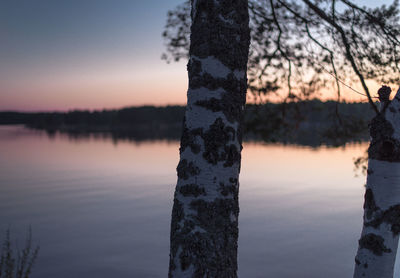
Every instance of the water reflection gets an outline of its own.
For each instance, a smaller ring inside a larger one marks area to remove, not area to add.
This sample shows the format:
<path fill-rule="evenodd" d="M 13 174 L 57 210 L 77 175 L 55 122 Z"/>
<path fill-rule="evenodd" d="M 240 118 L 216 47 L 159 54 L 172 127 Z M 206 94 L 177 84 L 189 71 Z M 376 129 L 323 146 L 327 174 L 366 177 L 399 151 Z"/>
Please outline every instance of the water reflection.
<path fill-rule="evenodd" d="M 92 130 L 89 132 L 84 129 L 83 130 L 75 129 L 64 130 L 62 129 L 58 130 L 48 129 L 38 129 L 38 131 L 44 131 L 48 137 L 54 139 L 59 136 L 64 136 L 73 141 L 77 141 L 97 139 L 104 140 L 112 140 L 115 144 L 119 141 L 129 141 L 133 142 L 154 141 L 166 140 L 169 141 L 176 141 L 180 139 L 181 125 L 172 125 L 161 129 L 155 128 L 138 129 L 128 128 L 124 129 L 122 128 L 118 128 L 112 129 L 108 131 L 97 130 Z"/>
<path fill-rule="evenodd" d="M 53 127 L 33 127 L 32 130 L 44 131 L 48 137 L 53 139 L 59 136 L 65 136 L 71 140 L 76 141 L 96 139 L 106 140 L 111 139 L 115 144 L 119 141 L 128 141 L 135 142 L 167 140 L 168 141 L 176 141 L 180 140 L 182 126 L 179 124 L 169 124 L 171 125 L 143 126 L 124 126 L 108 127 L 84 126 L 80 128 L 79 126 L 51 128 Z M 269 143 L 281 143 L 287 145 L 307 146 L 317 148 L 322 146 L 339 147 L 351 143 L 364 143 L 369 137 L 364 134 L 344 137 L 330 137 L 325 136 L 316 130 L 312 129 L 300 133 L 294 130 L 282 137 L 273 136 L 273 138 L 266 137 L 260 134 L 257 134 L 249 130 L 244 136 L 244 140 L 248 142 L 256 142 L 260 143 L 266 140 L 274 140 Z"/>
<path fill-rule="evenodd" d="M 0 231 L 10 226 L 18 238 L 23 238 L 27 225 L 31 224 L 41 247 L 41 251 L 33 277 L 166 277 L 168 266 L 170 215 L 176 178 L 175 170 L 178 160 L 178 141 L 141 141 L 138 145 L 126 140 L 118 140 L 116 145 L 108 138 L 92 136 L 85 139 L 73 140 L 66 135 L 56 134 L 51 140 L 46 134 L 18 127 L 0 127 Z M 350 144 L 340 148 L 322 147 L 318 148 L 250 143 L 245 143 L 240 181 L 239 250 L 239 277 L 351 277 L 362 218 L 362 202 L 364 177 L 354 178 L 352 158 L 362 155 L 367 144 Z"/>

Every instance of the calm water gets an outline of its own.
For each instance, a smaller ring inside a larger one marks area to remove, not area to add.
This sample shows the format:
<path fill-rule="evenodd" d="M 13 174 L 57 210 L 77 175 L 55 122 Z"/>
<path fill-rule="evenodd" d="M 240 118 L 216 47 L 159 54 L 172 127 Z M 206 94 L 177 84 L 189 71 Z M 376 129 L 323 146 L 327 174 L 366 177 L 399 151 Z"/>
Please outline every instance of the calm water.
<path fill-rule="evenodd" d="M 178 161 L 178 142 L 151 141 L 138 143 L 123 141 L 114 142 L 105 138 L 70 139 L 66 136 L 57 136 L 50 138 L 44 133 L 13 126 L 0 128 L 0 233 L 10 227 L 13 235 L 22 243 L 28 226 L 32 227 L 35 242 L 41 246 L 33 277 L 73 278 L 78 277 L 166 277 L 168 265 L 170 216 L 176 176 L 175 168 Z M 247 143 L 244 147 L 241 173 L 240 201 L 239 276 L 244 277 L 351 277 L 358 238 L 361 230 L 364 176 L 354 177 L 353 158 L 361 155 L 366 150 L 367 144 L 350 145 L 342 148 L 313 148 L 293 146 L 267 145 L 259 143 Z"/>

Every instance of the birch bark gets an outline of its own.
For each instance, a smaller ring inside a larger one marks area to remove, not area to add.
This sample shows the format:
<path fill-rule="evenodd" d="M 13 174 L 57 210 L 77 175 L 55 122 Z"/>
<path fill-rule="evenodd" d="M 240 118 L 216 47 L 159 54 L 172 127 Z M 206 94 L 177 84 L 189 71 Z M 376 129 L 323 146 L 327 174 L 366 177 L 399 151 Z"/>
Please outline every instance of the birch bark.
<path fill-rule="evenodd" d="M 368 152 L 369 157 L 367 175 L 367 180 L 364 207 L 364 219 L 363 228 L 355 261 L 355 265 L 354 278 L 369 277 L 378 278 L 392 278 L 393 275 L 400 230 L 400 89 L 391 102 L 389 100 L 390 88 L 384 86 L 378 92 L 380 96 L 381 104 L 381 112 L 371 122 L 370 127 L 371 141 Z"/>
<path fill-rule="evenodd" d="M 192 10 L 191 40 L 188 65 L 189 87 L 187 94 L 187 103 L 180 149 L 180 161 L 177 167 L 178 180 L 175 191 L 171 224 L 169 277 L 237 277 L 237 251 L 239 206 L 238 199 L 242 133 L 241 122 L 246 98 L 247 80 L 246 73 L 250 37 L 247 0 L 191 0 Z"/>

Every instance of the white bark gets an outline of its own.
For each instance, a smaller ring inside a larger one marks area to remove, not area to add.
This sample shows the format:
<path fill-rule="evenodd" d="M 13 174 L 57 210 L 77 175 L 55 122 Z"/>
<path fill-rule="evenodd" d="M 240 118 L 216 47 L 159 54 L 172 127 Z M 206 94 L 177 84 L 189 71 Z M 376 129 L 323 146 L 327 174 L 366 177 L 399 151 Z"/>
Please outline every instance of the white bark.
<path fill-rule="evenodd" d="M 365 198 L 364 211 L 364 221 L 362 233 L 359 242 L 359 248 L 355 260 L 356 262 L 354 274 L 354 278 L 370 277 L 371 278 L 393 278 L 394 267 L 397 251 L 400 228 L 400 164 L 399 157 L 400 121 L 400 94 L 398 91 L 395 97 L 388 105 L 382 104 L 381 115 L 372 120 L 371 127 L 374 131 L 370 133 L 373 136 L 369 150 L 368 173 Z"/>
<path fill-rule="evenodd" d="M 249 40 L 247 1 L 243 0 L 232 1 L 229 5 L 226 1 L 192 0 L 192 18 L 190 56 L 188 65 L 189 79 L 188 99 L 180 150 L 180 161 L 177 168 L 178 178 L 174 199 L 174 204 L 171 223 L 171 244 L 169 277 L 236 277 L 237 265 L 238 215 L 238 196 L 241 142 L 241 118 L 243 113 L 247 83 L 246 70 Z"/>

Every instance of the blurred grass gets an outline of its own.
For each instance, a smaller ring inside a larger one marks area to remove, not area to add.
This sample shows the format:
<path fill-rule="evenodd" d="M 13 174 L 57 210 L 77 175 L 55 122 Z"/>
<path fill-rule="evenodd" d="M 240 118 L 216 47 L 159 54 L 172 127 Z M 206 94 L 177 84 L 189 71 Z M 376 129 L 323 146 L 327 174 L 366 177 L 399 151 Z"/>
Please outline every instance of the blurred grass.
<path fill-rule="evenodd" d="M 17 241 L 14 246 L 11 241 L 10 230 L 8 229 L 6 230 L 4 239 L 2 242 L 2 246 L 0 256 L 0 278 L 29 278 L 31 274 L 34 264 L 38 256 L 39 250 L 39 246 L 33 247 L 32 244 L 32 231 L 29 227 L 26 238 L 24 246 L 22 250 L 18 249 L 18 245 Z"/>

